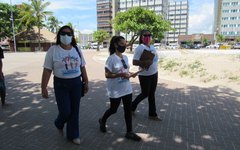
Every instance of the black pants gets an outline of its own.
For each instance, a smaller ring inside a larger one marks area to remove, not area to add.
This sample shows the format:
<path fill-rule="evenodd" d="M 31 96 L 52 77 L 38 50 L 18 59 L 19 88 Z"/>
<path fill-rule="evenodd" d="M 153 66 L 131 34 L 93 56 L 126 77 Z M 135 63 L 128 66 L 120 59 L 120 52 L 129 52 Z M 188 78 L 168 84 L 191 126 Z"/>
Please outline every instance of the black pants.
<path fill-rule="evenodd" d="M 158 73 L 156 73 L 156 74 L 148 76 L 140 76 L 139 74 L 139 80 L 141 88 L 141 92 L 132 103 L 132 111 L 135 111 L 137 107 L 137 106 L 141 101 L 147 97 L 148 97 L 149 109 L 149 116 L 157 116 L 156 110 L 155 97 L 155 93 L 157 85 L 158 79 Z"/>
<path fill-rule="evenodd" d="M 109 117 L 113 114 L 116 113 L 121 101 L 122 98 L 124 109 L 124 113 L 126 126 L 127 128 L 127 132 L 131 132 L 132 130 L 132 121 L 131 108 L 132 98 L 132 94 L 131 94 L 118 98 L 110 98 L 110 108 L 107 110 L 106 111 L 103 116 L 102 119 L 103 122 L 106 122 Z"/>
<path fill-rule="evenodd" d="M 1 102 L 3 106 L 5 104 L 6 90 L 5 83 L 4 79 L 0 79 L 0 92 Z"/>

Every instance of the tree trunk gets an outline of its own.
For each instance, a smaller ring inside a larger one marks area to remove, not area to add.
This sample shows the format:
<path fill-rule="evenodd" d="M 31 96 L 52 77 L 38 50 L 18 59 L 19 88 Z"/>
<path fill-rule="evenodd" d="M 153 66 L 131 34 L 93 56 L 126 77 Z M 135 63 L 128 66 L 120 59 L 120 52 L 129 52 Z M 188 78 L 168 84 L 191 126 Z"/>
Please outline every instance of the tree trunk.
<path fill-rule="evenodd" d="M 99 42 L 97 45 L 97 51 L 101 51 L 99 49 Z"/>
<path fill-rule="evenodd" d="M 137 39 L 138 37 L 138 35 L 134 35 L 129 42 L 130 48 L 130 52 L 132 52 L 133 44 Z"/>
<path fill-rule="evenodd" d="M 40 40 L 40 27 L 38 25 L 38 50 L 39 52 L 41 47 Z"/>

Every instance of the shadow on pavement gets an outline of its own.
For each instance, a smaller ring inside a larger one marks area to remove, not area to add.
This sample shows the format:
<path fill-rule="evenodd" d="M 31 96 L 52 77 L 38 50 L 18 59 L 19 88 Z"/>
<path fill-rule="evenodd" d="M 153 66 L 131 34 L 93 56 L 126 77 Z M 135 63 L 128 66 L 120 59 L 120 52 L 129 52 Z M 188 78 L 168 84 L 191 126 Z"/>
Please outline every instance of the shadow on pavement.
<path fill-rule="evenodd" d="M 98 120 L 109 106 L 109 100 L 106 94 L 105 84 L 105 80 L 93 80 L 89 83 L 90 89 L 89 93 L 81 100 L 80 113 L 80 125 L 81 145 L 77 146 L 69 142 L 58 134 L 53 124 L 53 122 L 57 114 L 57 108 L 55 102 L 53 88 L 49 89 L 50 99 L 42 99 L 40 92 L 40 84 L 30 82 L 24 79 L 28 74 L 17 72 L 6 76 L 7 96 L 6 102 L 12 102 L 8 107 L 0 108 L 0 146 L 2 150 L 29 149 L 82 149 L 86 150 L 101 149 L 107 150 L 124 149 L 143 149 L 155 150 L 164 149 L 176 149 L 180 150 L 193 149 L 198 150 L 221 149 L 235 150 L 240 149 L 240 144 L 239 140 L 240 134 L 240 103 L 237 99 L 240 95 L 240 93 L 229 89 L 217 87 L 209 88 L 200 88 L 192 86 L 177 88 L 170 88 L 165 84 L 158 84 L 156 95 L 157 112 L 163 118 L 162 122 L 148 120 L 148 105 L 147 100 L 142 101 L 138 106 L 136 114 L 133 118 L 133 129 L 143 138 L 143 142 L 134 142 L 124 138 L 125 128 L 124 116 L 122 106 L 119 108 L 117 113 L 110 117 L 107 123 L 108 127 L 108 132 L 104 134 L 99 131 Z M 139 92 L 139 84 L 133 83 L 134 94 L 133 99 Z"/>

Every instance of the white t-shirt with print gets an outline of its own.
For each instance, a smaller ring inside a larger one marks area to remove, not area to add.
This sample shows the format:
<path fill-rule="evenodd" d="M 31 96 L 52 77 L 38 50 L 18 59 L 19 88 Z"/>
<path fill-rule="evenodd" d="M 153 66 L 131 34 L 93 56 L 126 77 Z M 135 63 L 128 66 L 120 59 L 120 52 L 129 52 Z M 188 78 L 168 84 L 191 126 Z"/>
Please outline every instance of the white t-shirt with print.
<path fill-rule="evenodd" d="M 147 70 L 145 68 L 144 71 L 141 72 L 137 75 L 147 76 L 152 75 L 158 72 L 158 58 L 159 60 L 157 52 L 153 45 L 149 45 L 151 46 L 149 47 L 143 44 L 139 44 L 141 45 L 138 45 L 134 51 L 133 61 L 134 60 L 140 60 L 140 58 L 144 50 L 144 49 L 152 52 L 155 56 L 153 60 L 153 64 L 151 65 L 150 66 Z M 139 69 L 142 69 L 140 66 Z"/>
<path fill-rule="evenodd" d="M 53 73 L 55 77 L 66 79 L 73 78 L 77 77 L 81 75 L 80 65 L 81 63 L 81 66 L 85 66 L 86 63 L 81 51 L 79 47 L 79 49 L 80 55 L 81 53 L 81 57 L 80 59 L 79 55 L 74 47 L 71 48 L 73 49 L 67 50 L 66 50 L 62 48 L 58 45 L 54 45 L 50 47 L 46 55 L 45 60 L 43 67 L 47 69 L 53 70 Z"/>
<path fill-rule="evenodd" d="M 118 98 L 132 93 L 132 87 L 130 82 L 129 79 L 124 79 L 126 78 L 117 77 L 119 78 L 107 78 L 107 92 L 109 97 L 112 98 Z M 115 73 L 128 73 L 129 71 L 129 66 L 128 59 L 126 55 L 123 55 L 123 59 L 125 62 L 128 68 L 126 69 L 123 67 L 122 58 L 121 58 L 114 53 L 110 56 L 108 58 L 105 65 L 105 69 L 106 67 L 110 72 Z"/>

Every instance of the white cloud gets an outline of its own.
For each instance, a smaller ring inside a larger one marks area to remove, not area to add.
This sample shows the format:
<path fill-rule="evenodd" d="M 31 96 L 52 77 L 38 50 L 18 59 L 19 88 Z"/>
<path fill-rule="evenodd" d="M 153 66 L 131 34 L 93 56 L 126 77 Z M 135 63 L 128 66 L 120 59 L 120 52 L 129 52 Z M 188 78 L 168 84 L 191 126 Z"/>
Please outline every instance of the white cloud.
<path fill-rule="evenodd" d="M 95 10 L 96 8 L 96 6 L 94 5 L 90 5 L 96 0 L 88 0 L 84 1 L 72 0 L 67 1 L 65 0 L 47 0 L 43 2 L 49 2 L 51 3 L 50 6 L 46 7 L 51 11 L 52 11 L 64 9 L 81 10 Z M 27 0 L 12 0 L 12 4 L 21 4 L 22 2 L 29 3 L 31 3 Z M 2 3 L 6 3 L 10 4 L 10 0 L 1 0 Z"/>
<path fill-rule="evenodd" d="M 80 1 L 67 1 L 63 0 L 65 1 L 57 1 L 51 2 L 51 5 L 49 6 L 48 7 L 49 10 L 53 11 L 63 9 L 79 10 L 94 10 L 96 9 L 95 5 L 88 5 L 92 3 L 87 2 L 89 3 L 85 3 Z"/>
<path fill-rule="evenodd" d="M 86 29 L 79 31 L 84 34 L 90 34 L 94 32 L 94 30 Z"/>
<path fill-rule="evenodd" d="M 191 9 L 193 10 L 189 12 L 189 34 L 197 33 L 201 33 L 210 34 L 212 33 L 213 22 L 214 18 L 213 11 L 214 13 L 214 4 L 212 3 L 203 3 L 199 6 L 198 4 L 198 7 L 194 7 L 194 9 Z"/>

